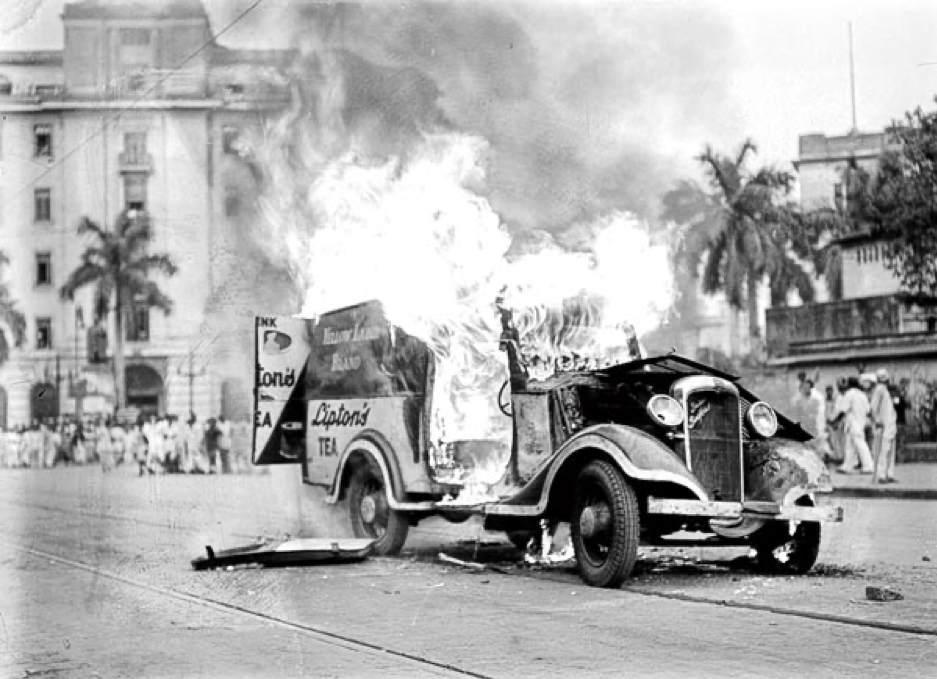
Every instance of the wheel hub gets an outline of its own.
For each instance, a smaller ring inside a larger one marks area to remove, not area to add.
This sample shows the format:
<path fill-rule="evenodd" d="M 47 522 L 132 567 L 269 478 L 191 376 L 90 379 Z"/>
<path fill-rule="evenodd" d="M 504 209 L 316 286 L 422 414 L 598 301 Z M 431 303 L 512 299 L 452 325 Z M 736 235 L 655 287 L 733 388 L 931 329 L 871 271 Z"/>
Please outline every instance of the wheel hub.
<path fill-rule="evenodd" d="M 592 538 L 601 533 L 605 532 L 610 522 L 610 513 L 607 505 L 603 504 L 586 506 L 580 514 L 579 525 L 581 535 L 586 538 Z"/>
<path fill-rule="evenodd" d="M 367 495 L 362 498 L 360 505 L 360 513 L 362 520 L 366 523 L 373 523 L 377 514 L 377 505 L 373 496 L 371 495 Z"/>

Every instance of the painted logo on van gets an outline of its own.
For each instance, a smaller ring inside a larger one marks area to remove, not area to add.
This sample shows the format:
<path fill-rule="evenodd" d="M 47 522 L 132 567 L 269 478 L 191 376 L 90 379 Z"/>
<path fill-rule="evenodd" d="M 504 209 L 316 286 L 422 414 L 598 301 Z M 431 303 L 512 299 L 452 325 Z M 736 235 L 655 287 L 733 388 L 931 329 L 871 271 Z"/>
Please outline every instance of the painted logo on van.
<path fill-rule="evenodd" d="M 277 330 L 265 330 L 263 340 L 263 353 L 266 355 L 279 355 L 287 352 L 292 344 L 292 338 L 287 334 Z"/>

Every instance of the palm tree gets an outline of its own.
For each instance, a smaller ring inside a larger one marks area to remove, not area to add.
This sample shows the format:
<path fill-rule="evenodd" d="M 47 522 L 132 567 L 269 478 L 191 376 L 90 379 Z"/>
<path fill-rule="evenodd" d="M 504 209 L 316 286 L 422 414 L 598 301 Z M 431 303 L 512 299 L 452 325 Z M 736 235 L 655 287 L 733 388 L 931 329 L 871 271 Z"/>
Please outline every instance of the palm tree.
<path fill-rule="evenodd" d="M 735 158 L 717 154 L 708 145 L 697 158 L 710 180 L 710 190 L 705 190 L 693 181 L 683 181 L 664 197 L 663 218 L 684 226 L 682 240 L 674 255 L 692 278 L 698 278 L 702 267 L 702 289 L 705 294 L 724 292 L 731 307 L 748 312 L 749 335 L 754 346 L 759 345 L 761 337 L 758 290 L 765 277 L 769 277 L 773 303 L 783 303 L 790 289 L 796 289 L 805 303 L 812 301 L 814 291 L 810 278 L 795 257 L 810 254 L 801 232 L 802 225 L 798 215 L 788 200 L 795 182 L 790 173 L 767 167 L 749 173 L 745 167 L 749 156 L 757 151 L 752 141 L 745 141 Z"/>
<path fill-rule="evenodd" d="M 17 347 L 22 346 L 26 333 L 26 320 L 24 315 L 16 308 L 16 304 L 11 297 L 8 288 L 0 281 L 0 365 L 6 362 L 10 355 L 10 339 L 6 332 L 12 334 L 13 345 Z M 0 270 L 9 263 L 7 256 L 0 250 Z"/>
<path fill-rule="evenodd" d="M 171 312 L 173 303 L 149 277 L 154 270 L 171 277 L 178 270 L 168 255 L 147 253 L 147 246 L 151 237 L 150 219 L 145 212 L 125 210 L 118 217 L 115 230 L 106 230 L 85 217 L 78 228 L 78 234 L 90 234 L 94 239 L 82 253 L 80 265 L 70 274 L 60 291 L 62 299 L 73 300 L 76 291 L 90 285 L 95 286 L 94 305 L 96 319 L 104 319 L 113 308 L 115 312 L 115 330 L 113 367 L 117 408 L 122 409 L 126 406 L 124 357 L 123 353 L 125 321 L 135 308 L 157 308 L 167 315 Z"/>

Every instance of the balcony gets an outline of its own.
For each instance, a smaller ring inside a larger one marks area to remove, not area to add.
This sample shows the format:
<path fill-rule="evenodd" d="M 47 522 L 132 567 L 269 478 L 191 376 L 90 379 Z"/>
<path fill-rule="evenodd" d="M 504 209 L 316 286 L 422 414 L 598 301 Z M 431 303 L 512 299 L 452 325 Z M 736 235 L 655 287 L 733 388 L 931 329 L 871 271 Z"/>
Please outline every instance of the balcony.
<path fill-rule="evenodd" d="M 148 173 L 152 173 L 153 163 L 151 154 L 129 151 L 124 151 L 119 154 L 119 172 L 124 173 L 137 172 Z"/>
<path fill-rule="evenodd" d="M 842 355 L 841 360 L 846 360 L 858 351 L 864 355 L 876 351 L 888 354 L 899 352 L 904 348 L 913 347 L 915 352 L 923 348 L 937 351 L 937 301 L 908 301 L 897 295 L 886 295 L 791 307 L 768 308 L 766 315 L 766 345 L 769 358 L 789 362 L 792 358 Z"/>
<path fill-rule="evenodd" d="M 204 74 L 194 71 L 151 70 L 142 72 L 126 74 L 116 79 L 107 91 L 107 97 L 111 99 L 134 99 L 143 98 L 150 99 L 173 98 L 202 98 L 206 96 L 206 90 L 207 80 Z"/>

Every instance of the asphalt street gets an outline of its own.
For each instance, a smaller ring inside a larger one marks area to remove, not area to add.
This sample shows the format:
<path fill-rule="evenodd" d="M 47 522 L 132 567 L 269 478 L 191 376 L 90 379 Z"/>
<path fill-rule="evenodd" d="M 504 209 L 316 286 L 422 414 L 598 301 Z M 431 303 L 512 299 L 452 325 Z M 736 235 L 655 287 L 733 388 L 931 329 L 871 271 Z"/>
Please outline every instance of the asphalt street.
<path fill-rule="evenodd" d="M 405 556 L 343 566 L 194 572 L 188 563 L 208 545 L 230 547 L 262 534 L 348 535 L 343 507 L 328 512 L 297 482 L 294 468 L 265 475 L 218 477 L 137 477 L 124 468 L 105 477 L 97 467 L 47 470 L 2 470 L 0 476 L 0 580 L 13 585 L 0 589 L 0 676 L 87 677 L 603 676 L 708 677 L 924 676 L 937 662 L 937 614 L 932 557 L 937 559 L 933 529 L 937 508 L 933 503 L 846 499 L 847 522 L 827 532 L 817 576 L 793 579 L 760 577 L 728 566 L 729 560 L 698 549 L 664 554 L 645 549 L 636 577 L 621 591 L 587 589 L 569 569 L 523 569 L 505 542 L 470 523 L 454 527 L 434 520 L 413 531 Z M 866 583 L 899 585 L 906 600 L 877 606 L 861 599 Z M 435 562 L 438 551 L 499 566 L 499 570 L 469 571 Z"/>

